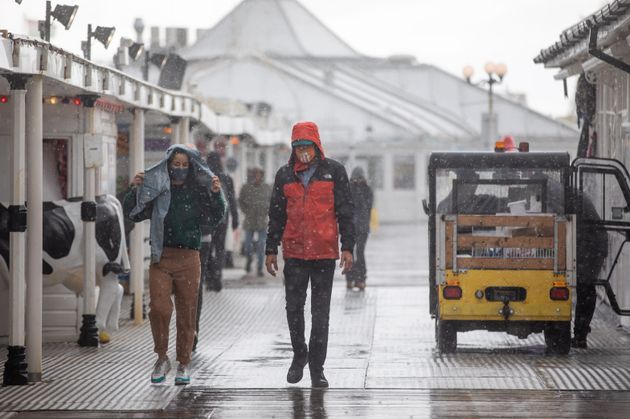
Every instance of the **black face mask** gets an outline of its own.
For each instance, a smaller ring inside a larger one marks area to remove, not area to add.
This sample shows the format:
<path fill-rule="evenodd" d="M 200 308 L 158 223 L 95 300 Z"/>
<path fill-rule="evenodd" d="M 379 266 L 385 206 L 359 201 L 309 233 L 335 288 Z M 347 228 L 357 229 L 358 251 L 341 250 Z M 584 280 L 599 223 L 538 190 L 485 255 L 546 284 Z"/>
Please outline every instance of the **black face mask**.
<path fill-rule="evenodd" d="M 169 174 L 172 181 L 185 181 L 188 175 L 189 169 L 187 168 L 169 168 Z"/>

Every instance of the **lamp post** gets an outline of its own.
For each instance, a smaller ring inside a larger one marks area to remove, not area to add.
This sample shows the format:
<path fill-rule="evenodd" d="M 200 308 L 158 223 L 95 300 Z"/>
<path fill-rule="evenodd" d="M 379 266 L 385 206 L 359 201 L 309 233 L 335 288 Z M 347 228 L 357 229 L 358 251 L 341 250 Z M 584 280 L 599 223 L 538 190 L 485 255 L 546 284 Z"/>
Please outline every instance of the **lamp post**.
<path fill-rule="evenodd" d="M 46 3 L 45 21 L 39 21 L 40 36 L 46 41 L 50 43 L 51 23 L 53 18 L 58 21 L 68 30 L 71 26 L 78 10 L 78 6 L 56 5 L 54 11 L 52 10 L 51 1 L 47 0 Z"/>
<path fill-rule="evenodd" d="M 88 23 L 87 37 L 87 41 L 82 42 L 81 46 L 84 54 L 84 58 L 91 61 L 91 41 L 92 37 L 93 37 L 103 44 L 107 49 L 111 41 L 115 32 L 115 27 L 107 27 L 97 26 L 93 32 L 92 29 L 92 25 Z"/>
<path fill-rule="evenodd" d="M 484 149 L 491 149 L 493 143 L 496 139 L 497 135 L 497 117 L 494 112 L 493 86 L 496 84 L 501 84 L 507 72 L 507 66 L 504 64 L 496 64 L 489 62 L 483 67 L 488 78 L 483 79 L 476 83 L 472 83 L 471 79 L 474 73 L 474 68 L 471 66 L 465 66 L 463 69 L 463 75 L 469 84 L 484 85 L 488 86 L 488 114 L 482 114 L 482 133 L 481 137 L 484 142 Z"/>

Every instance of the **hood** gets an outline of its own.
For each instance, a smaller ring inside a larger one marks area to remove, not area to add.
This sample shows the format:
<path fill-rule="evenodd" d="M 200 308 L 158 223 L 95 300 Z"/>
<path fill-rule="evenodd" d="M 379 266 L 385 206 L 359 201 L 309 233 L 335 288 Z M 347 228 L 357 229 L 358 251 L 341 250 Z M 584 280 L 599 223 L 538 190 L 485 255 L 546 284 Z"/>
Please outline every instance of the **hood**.
<path fill-rule="evenodd" d="M 175 144 L 166 149 L 165 158 L 154 166 L 146 170 L 145 177 L 145 184 L 160 193 L 170 189 L 170 178 L 168 174 L 168 161 L 172 158 L 176 151 L 185 153 L 189 159 L 192 178 L 195 182 L 204 187 L 210 192 L 212 178 L 214 174 L 209 168 L 199 152 L 195 149 L 185 145 L 179 144 Z"/>
<path fill-rule="evenodd" d="M 364 181 L 366 180 L 364 171 L 362 167 L 355 167 L 352 172 L 350 180 L 353 181 Z"/>
<path fill-rule="evenodd" d="M 325 158 L 324 152 L 319 135 L 318 126 L 313 122 L 298 122 L 293 126 L 291 138 L 292 143 L 299 140 L 308 140 L 312 141 L 315 145 L 321 159 Z M 289 164 L 295 164 L 295 153 L 292 151 L 289 161 Z"/>

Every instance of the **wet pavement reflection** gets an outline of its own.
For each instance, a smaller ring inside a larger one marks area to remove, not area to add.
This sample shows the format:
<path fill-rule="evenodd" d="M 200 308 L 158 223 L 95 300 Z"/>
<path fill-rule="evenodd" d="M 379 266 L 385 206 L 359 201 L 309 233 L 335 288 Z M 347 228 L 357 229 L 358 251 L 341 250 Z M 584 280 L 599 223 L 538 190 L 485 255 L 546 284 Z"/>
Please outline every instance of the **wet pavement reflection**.
<path fill-rule="evenodd" d="M 630 418 L 630 334 L 608 321 L 604 310 L 597 311 L 587 350 L 572 350 L 568 356 L 547 356 L 541 333 L 522 339 L 502 333 L 476 331 L 459 334 L 457 353 L 442 355 L 435 350 L 434 321 L 429 317 L 427 277 L 424 269 L 426 234 L 421 226 L 386 226 L 374 234 L 368 247 L 369 273 L 366 291 L 346 290 L 343 277 L 336 277 L 332 295 L 329 347 L 325 370 L 331 389 L 311 389 L 308 367 L 301 382 L 295 385 L 286 384 L 286 374 L 292 355 L 286 319 L 283 289 L 281 280 L 264 278 L 264 283 L 254 284 L 238 279 L 228 280 L 222 292 L 205 294 L 199 345 L 193 359 L 193 384 L 183 389 L 174 388 L 171 376 L 164 385 L 148 386 L 148 374 L 152 359 L 149 349 L 149 328 L 123 330 L 115 343 L 91 355 L 90 362 L 102 358 L 99 368 L 74 368 L 76 377 L 66 369 L 84 354 L 64 346 L 47 359 L 47 370 L 53 387 L 55 382 L 70 386 L 79 381 L 111 392 L 111 401 L 96 390 L 88 396 L 75 395 L 64 404 L 65 393 L 47 391 L 45 385 L 28 389 L 33 394 L 28 401 L 11 389 L 0 393 L 1 410 L 39 410 L 19 414 L 14 417 L 115 418 L 271 418 L 510 417 L 591 417 Z M 308 334 L 310 324 L 310 308 L 305 308 Z M 55 394 L 56 400 L 46 400 L 46 394 Z M 126 370 L 113 368 L 122 361 Z"/>

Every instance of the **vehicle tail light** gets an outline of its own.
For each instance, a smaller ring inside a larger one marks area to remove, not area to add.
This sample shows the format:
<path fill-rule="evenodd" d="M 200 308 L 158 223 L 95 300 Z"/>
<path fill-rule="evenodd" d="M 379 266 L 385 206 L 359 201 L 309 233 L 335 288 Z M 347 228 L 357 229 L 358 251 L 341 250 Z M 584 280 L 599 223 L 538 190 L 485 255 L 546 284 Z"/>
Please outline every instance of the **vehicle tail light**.
<path fill-rule="evenodd" d="M 569 289 L 566 287 L 554 287 L 550 289 L 550 299 L 552 300 L 556 300 L 565 301 L 569 299 L 569 294 L 570 296 Z"/>
<path fill-rule="evenodd" d="M 457 299 L 461 299 L 462 295 L 462 289 L 458 286 L 447 286 L 443 288 L 443 297 L 446 299 L 450 300 Z"/>

